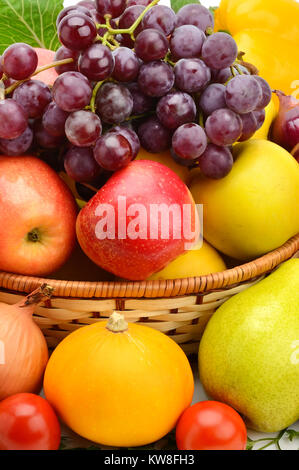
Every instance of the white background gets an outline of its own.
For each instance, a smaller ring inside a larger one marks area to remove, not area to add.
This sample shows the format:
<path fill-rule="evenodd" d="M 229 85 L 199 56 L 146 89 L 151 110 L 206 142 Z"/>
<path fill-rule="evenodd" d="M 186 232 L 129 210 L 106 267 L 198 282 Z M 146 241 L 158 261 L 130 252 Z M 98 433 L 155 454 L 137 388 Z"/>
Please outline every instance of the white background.
<path fill-rule="evenodd" d="M 195 370 L 196 385 L 195 389 L 194 398 L 194 403 L 203 400 L 207 399 L 207 398 L 198 379 L 197 374 L 197 370 Z M 299 449 L 299 443 L 297 439 L 295 443 L 291 443 L 287 440 L 282 442 L 282 449 L 295 450 Z M 220 0 L 201 0 L 201 4 L 207 7 L 212 6 L 216 6 L 220 4 Z M 249 430 L 248 435 L 253 439 L 257 439 L 271 436 L 271 435 L 253 432 Z M 64 5 L 67 6 L 75 4 L 79 1 L 73 0 L 65 0 Z M 159 4 L 164 4 L 169 6 L 170 2 L 167 0 L 160 0 Z M 296 425 L 290 427 L 299 431 L 299 422 L 297 422 Z M 273 447 L 269 447 L 268 450 L 273 450 Z M 259 447 L 263 444 L 259 443 L 260 444 L 255 447 Z"/>

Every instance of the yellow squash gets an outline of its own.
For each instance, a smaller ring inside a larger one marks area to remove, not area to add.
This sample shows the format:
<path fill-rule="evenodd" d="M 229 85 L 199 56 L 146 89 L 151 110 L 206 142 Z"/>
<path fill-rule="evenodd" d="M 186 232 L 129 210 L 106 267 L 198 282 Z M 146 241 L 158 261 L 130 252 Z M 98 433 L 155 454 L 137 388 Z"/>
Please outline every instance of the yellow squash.
<path fill-rule="evenodd" d="M 53 352 L 45 372 L 44 389 L 46 397 L 66 424 L 74 431 L 80 435 L 95 442 L 110 446 L 139 446 L 148 444 L 161 438 L 174 428 L 180 415 L 191 404 L 194 388 L 192 371 L 187 358 L 180 347 L 171 339 L 162 333 L 149 327 L 132 323 L 127 324 L 122 315 L 115 313 L 108 320 L 80 328 L 63 340 Z"/>

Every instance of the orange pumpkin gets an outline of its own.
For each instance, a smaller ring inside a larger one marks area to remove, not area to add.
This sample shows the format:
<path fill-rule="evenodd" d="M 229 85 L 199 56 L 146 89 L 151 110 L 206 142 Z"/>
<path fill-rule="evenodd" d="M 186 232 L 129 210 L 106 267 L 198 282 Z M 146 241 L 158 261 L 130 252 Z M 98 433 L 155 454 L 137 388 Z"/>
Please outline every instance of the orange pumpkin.
<path fill-rule="evenodd" d="M 86 438 L 95 442 L 110 446 L 139 446 L 148 444 L 161 438 L 173 429 L 181 413 L 191 404 L 194 388 L 193 374 L 189 363 L 180 347 L 171 339 L 162 333 L 151 328 L 136 324 L 127 324 L 122 315 L 114 313 L 109 320 L 83 327 L 72 333 L 61 342 L 52 354 L 45 373 L 44 388 L 46 397 L 58 413 L 61 418 L 73 431 Z"/>

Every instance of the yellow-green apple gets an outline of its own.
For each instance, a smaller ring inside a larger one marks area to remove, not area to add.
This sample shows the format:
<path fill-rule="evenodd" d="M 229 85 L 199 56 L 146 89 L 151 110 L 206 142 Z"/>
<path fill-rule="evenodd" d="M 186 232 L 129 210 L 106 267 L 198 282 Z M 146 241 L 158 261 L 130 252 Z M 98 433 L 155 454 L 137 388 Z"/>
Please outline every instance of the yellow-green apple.
<path fill-rule="evenodd" d="M 34 48 L 38 56 L 38 67 L 41 67 L 46 65 L 50 65 L 54 60 L 55 54 L 55 52 L 47 49 L 41 48 Z M 48 85 L 53 85 L 58 75 L 54 67 L 41 72 L 33 77 L 32 78 L 32 79 L 36 79 L 42 81 Z"/>
<path fill-rule="evenodd" d="M 67 186 L 49 166 L 38 158 L 31 156 L 0 156 L 0 270 L 29 275 L 46 275 L 56 270 L 67 260 L 75 244 L 75 227 L 77 212 L 75 200 Z"/>
<path fill-rule="evenodd" d="M 78 240 L 84 252 L 98 265 L 104 269 L 120 277 L 132 280 L 143 280 L 164 267 L 171 261 L 191 247 L 198 240 L 199 232 L 199 219 L 196 206 L 186 185 L 171 169 L 157 162 L 145 160 L 135 160 L 125 168 L 115 173 L 80 212 L 77 221 L 77 234 Z"/>

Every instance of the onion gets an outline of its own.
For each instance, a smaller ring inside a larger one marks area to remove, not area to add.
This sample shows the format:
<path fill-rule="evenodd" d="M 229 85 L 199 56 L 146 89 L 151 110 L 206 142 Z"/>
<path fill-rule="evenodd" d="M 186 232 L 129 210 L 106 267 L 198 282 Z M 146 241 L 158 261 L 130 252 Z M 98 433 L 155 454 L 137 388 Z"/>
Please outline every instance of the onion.
<path fill-rule="evenodd" d="M 43 300 L 51 296 L 53 288 L 45 284 L 43 285 L 16 304 L 10 305 L 4 303 L 0 303 L 0 400 L 17 393 L 29 392 L 33 393 L 37 393 L 41 390 L 43 376 L 46 365 L 48 361 L 48 347 L 44 336 L 40 329 L 35 323 L 32 316 L 37 305 Z"/>
<path fill-rule="evenodd" d="M 275 92 L 279 99 L 280 105 L 279 112 L 276 118 L 273 123 L 272 128 L 271 135 L 274 142 L 290 151 L 299 143 L 299 101 L 291 96 L 287 96 L 280 91 L 276 90 Z"/>

